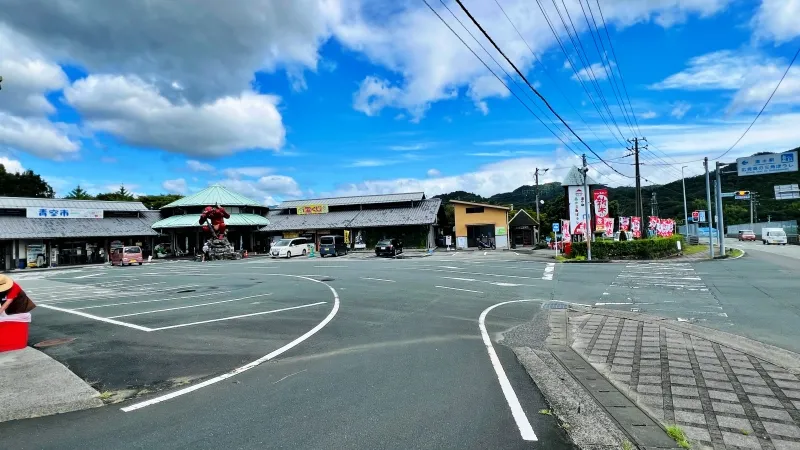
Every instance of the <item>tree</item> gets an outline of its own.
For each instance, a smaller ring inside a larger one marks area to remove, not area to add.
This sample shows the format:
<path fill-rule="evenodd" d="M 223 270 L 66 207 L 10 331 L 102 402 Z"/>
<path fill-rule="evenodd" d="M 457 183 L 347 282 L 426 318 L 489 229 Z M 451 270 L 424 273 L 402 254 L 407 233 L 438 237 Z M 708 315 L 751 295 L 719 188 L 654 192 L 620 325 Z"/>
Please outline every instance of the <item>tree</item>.
<path fill-rule="evenodd" d="M 83 189 L 78 185 L 74 189 L 67 194 L 64 198 L 68 199 L 83 200 L 90 200 L 95 199 L 88 192 Z"/>
<path fill-rule="evenodd" d="M 137 200 L 142 202 L 147 208 L 153 210 L 157 210 L 166 205 L 183 197 L 181 195 L 171 194 L 164 194 L 162 195 L 151 195 L 141 196 L 137 197 Z"/>
<path fill-rule="evenodd" d="M 6 172 L 5 167 L 0 163 L 0 196 L 23 197 L 54 198 L 55 193 L 51 186 L 39 175 L 30 170 L 25 171 L 21 173 L 10 173 Z"/>
<path fill-rule="evenodd" d="M 115 192 L 98 194 L 95 198 L 98 200 L 113 201 L 133 201 L 135 200 L 134 196 L 121 185 L 119 190 Z"/>

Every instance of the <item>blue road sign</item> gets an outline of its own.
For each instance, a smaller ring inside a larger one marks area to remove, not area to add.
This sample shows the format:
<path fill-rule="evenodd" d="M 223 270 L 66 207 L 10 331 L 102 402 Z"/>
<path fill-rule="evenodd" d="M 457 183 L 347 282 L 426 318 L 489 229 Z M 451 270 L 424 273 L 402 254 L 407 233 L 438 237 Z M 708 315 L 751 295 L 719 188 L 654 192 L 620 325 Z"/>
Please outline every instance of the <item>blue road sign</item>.
<path fill-rule="evenodd" d="M 560 230 L 560 224 L 558 223 L 553 223 L 552 226 L 552 231 L 558 233 Z"/>

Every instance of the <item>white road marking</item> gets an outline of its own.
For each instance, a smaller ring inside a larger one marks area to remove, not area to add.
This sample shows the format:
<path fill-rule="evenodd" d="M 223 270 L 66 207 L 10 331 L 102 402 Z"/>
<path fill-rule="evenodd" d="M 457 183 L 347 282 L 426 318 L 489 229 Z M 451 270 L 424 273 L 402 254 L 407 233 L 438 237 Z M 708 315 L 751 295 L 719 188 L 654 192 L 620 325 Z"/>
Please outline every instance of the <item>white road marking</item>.
<path fill-rule="evenodd" d="M 547 265 L 544 270 L 544 272 L 542 278 L 544 280 L 553 280 L 554 273 L 555 267 L 555 263 L 547 263 Z"/>
<path fill-rule="evenodd" d="M 94 274 L 85 275 L 74 277 L 72 278 L 74 279 L 80 279 L 94 277 L 102 275 L 102 273 L 96 273 Z"/>
<path fill-rule="evenodd" d="M 231 302 L 260 297 L 272 295 L 271 293 L 261 294 L 239 298 L 206 303 L 200 304 L 176 307 L 132 313 L 113 316 L 107 317 L 111 319 L 148 314 L 177 310 L 212 305 Z M 257 304 L 260 302 L 256 302 L 252 304 Z"/>
<path fill-rule="evenodd" d="M 339 295 L 333 287 L 321 281 L 310 278 L 293 275 L 285 275 L 275 274 L 275 276 L 285 276 L 305 279 L 325 285 L 330 289 L 334 297 L 334 305 L 330 313 L 318 324 L 313 328 L 294 340 L 274 351 L 248 364 L 221 375 L 189 387 L 175 391 L 165 395 L 153 398 L 149 400 L 126 407 L 120 409 L 123 411 L 129 412 L 175 398 L 202 388 L 225 380 L 245 371 L 249 370 L 263 363 L 272 359 L 293 348 L 307 339 L 316 333 L 330 322 L 338 312 L 340 305 Z"/>
<path fill-rule="evenodd" d="M 285 376 L 282 378 L 272 383 L 275 384 L 276 384 L 290 377 L 306 371 L 308 369 L 304 369 L 302 370 L 301 370 Z"/>
<path fill-rule="evenodd" d="M 379 281 L 386 282 L 390 282 L 394 283 L 395 282 L 394 280 L 390 280 L 377 278 L 365 277 L 361 277 L 361 279 L 368 280 Z"/>
<path fill-rule="evenodd" d="M 439 288 L 452 290 L 469 292 L 483 294 L 483 292 L 473 290 L 456 288 L 443 286 L 438 286 L 437 284 L 436 288 Z"/>
<path fill-rule="evenodd" d="M 316 306 L 327 303 L 328 302 L 318 302 L 316 303 L 284 308 L 273 310 L 226 317 L 207 320 L 188 323 L 173 325 L 150 329 L 150 331 L 157 331 L 191 326 L 222 321 L 232 320 L 237 319 L 274 313 Z"/>
<path fill-rule="evenodd" d="M 529 300 L 516 300 L 499 303 L 486 308 L 481 314 L 479 318 L 479 327 L 483 341 L 489 354 L 490 360 L 498 378 L 501 388 L 524 441 L 537 441 L 537 438 L 512 386 L 506 374 L 494 349 L 485 325 L 485 319 L 488 313 L 495 308 L 506 304 L 531 301 Z"/>
<path fill-rule="evenodd" d="M 153 329 L 137 325 L 119 321 L 108 318 L 97 316 L 83 312 L 69 309 L 61 308 L 49 305 L 39 304 L 38 306 L 45 308 L 63 312 L 73 314 L 87 318 L 116 325 L 124 326 L 142 331 L 149 332 Z"/>
<path fill-rule="evenodd" d="M 329 265 L 325 264 L 327 265 L 316 265 L 312 267 L 319 268 L 346 268 L 350 266 L 334 265 Z"/>
<path fill-rule="evenodd" d="M 438 267 L 449 269 L 462 270 L 462 268 L 451 266 L 440 266 Z M 435 266 L 434 266 L 432 267 L 437 267 Z"/>
<path fill-rule="evenodd" d="M 159 299 L 136 301 L 126 302 L 111 304 L 97 305 L 75 308 L 75 310 L 92 309 L 96 308 L 109 307 L 120 306 L 134 304 L 148 303 L 192 298 L 202 297 L 221 294 L 229 293 L 233 291 L 217 291 L 204 294 L 191 295 L 187 296 L 175 297 Z"/>
<path fill-rule="evenodd" d="M 473 282 L 477 281 L 477 280 L 469 278 L 453 277 L 442 276 L 440 278 L 456 280 L 461 281 Z"/>
<path fill-rule="evenodd" d="M 518 284 L 514 283 L 498 282 L 491 281 L 479 280 L 468 278 L 455 277 L 439 276 L 441 278 L 460 281 L 471 282 L 478 282 L 485 283 L 497 286 L 508 287 L 531 286 L 535 285 Z"/>
<path fill-rule="evenodd" d="M 594 305 L 595 306 L 615 305 L 632 305 L 635 303 L 629 302 L 599 302 Z"/>

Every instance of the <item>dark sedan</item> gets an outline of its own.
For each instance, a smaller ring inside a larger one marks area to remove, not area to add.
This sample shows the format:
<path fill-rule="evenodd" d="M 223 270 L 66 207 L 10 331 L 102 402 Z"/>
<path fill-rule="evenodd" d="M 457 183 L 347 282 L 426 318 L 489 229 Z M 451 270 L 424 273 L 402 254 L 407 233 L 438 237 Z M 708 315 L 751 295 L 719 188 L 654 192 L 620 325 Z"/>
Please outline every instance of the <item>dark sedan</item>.
<path fill-rule="evenodd" d="M 393 239 L 383 239 L 378 242 L 375 248 L 376 256 L 395 256 L 403 252 L 403 246 L 401 241 L 397 239 L 391 238 Z"/>

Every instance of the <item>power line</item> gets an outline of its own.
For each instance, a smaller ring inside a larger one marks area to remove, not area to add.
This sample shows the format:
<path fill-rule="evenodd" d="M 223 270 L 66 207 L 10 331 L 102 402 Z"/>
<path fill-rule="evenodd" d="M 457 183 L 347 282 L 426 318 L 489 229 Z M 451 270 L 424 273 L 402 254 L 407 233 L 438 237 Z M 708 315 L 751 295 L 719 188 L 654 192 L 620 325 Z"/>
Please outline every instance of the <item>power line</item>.
<path fill-rule="evenodd" d="M 474 17 L 464 5 L 461 0 L 455 0 L 475 25 L 484 35 L 494 47 L 514 69 L 520 77 L 528 86 L 545 104 L 548 108 L 586 148 L 612 170 L 623 176 L 627 176 L 614 169 L 610 164 L 607 163 L 579 136 L 553 108 L 550 104 L 539 91 L 535 89 L 525 76 L 505 54 L 481 25 Z"/>
<path fill-rule="evenodd" d="M 494 0 L 495 2 L 517 34 L 524 43 L 530 52 L 542 68 L 543 71 L 554 84 L 567 103 L 576 114 L 586 127 L 604 147 L 608 150 L 610 149 L 590 126 L 586 120 L 581 115 L 561 88 L 561 87 L 547 69 L 545 65 L 531 47 L 514 23 L 510 18 L 498 0 Z"/>
<path fill-rule="evenodd" d="M 563 139 L 545 124 L 539 116 L 520 98 L 518 94 L 509 87 L 488 65 L 455 31 L 428 2 L 427 0 L 422 0 L 429 8 L 450 31 L 461 41 L 464 46 L 468 48 L 473 55 L 496 77 L 500 82 L 539 122 L 568 148 L 575 154 L 579 155 L 576 151 L 569 146 Z"/>
<path fill-rule="evenodd" d="M 800 49 L 799 47 L 793 58 L 786 69 L 783 75 L 772 92 L 762 108 L 744 132 L 731 147 L 715 159 L 719 160 L 730 152 L 744 137 L 749 131 L 758 119 L 772 99 L 794 63 L 800 53 Z"/>

